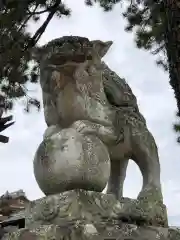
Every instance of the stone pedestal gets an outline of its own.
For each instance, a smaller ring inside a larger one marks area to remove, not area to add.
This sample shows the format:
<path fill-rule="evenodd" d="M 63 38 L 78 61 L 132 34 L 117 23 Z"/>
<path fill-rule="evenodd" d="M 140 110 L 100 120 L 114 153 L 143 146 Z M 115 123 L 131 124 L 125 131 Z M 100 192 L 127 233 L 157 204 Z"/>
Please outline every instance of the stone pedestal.
<path fill-rule="evenodd" d="M 54 224 L 48 225 L 43 225 L 39 227 L 32 229 L 22 229 L 16 232 L 9 234 L 9 236 L 5 236 L 2 240 L 91 240 L 150 240 L 180 240 L 180 230 L 174 230 L 166 228 L 159 227 L 143 226 L 139 226 L 128 224 L 126 224 L 114 221 L 103 221 L 95 225 L 91 223 L 87 224 L 80 222 L 76 223 L 68 222 L 63 226 L 53 225 Z"/>
<path fill-rule="evenodd" d="M 161 206 L 161 212 L 149 205 L 145 202 L 143 203 L 137 200 L 124 199 L 120 202 L 115 199 L 114 196 L 106 194 L 95 192 L 80 190 L 72 190 L 56 195 L 50 196 L 31 202 L 25 212 L 25 228 L 4 236 L 3 240 L 75 240 L 87 239 L 100 240 L 153 240 L 157 239 L 164 240 L 180 240 L 180 232 L 176 229 L 170 229 L 167 224 L 166 217 L 166 209 L 164 205 Z M 130 211 L 132 205 L 132 212 Z"/>

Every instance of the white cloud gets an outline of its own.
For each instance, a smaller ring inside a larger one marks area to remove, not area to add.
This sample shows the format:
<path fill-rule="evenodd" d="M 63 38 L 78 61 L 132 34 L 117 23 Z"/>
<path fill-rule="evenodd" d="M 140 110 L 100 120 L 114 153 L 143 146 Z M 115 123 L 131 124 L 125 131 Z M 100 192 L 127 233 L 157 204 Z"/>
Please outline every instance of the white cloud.
<path fill-rule="evenodd" d="M 65 35 L 79 35 L 88 37 L 91 39 L 114 40 L 114 44 L 105 59 L 109 66 L 117 72 L 121 76 L 125 77 L 132 88 L 137 97 L 140 109 L 146 118 L 148 126 L 154 135 L 158 144 L 162 172 L 161 176 L 165 203 L 167 205 L 170 223 L 175 224 L 180 224 L 180 217 L 179 203 L 180 199 L 179 190 L 180 174 L 179 176 L 180 166 L 179 156 L 180 154 L 180 147 L 176 143 L 175 135 L 172 129 L 172 123 L 175 119 L 175 114 L 176 106 L 172 90 L 170 89 L 168 75 L 156 66 L 154 58 L 149 53 L 136 49 L 133 40 L 133 35 L 124 32 L 124 21 L 121 16 L 121 9 L 119 4 L 111 13 L 105 13 L 97 7 L 92 8 L 88 8 L 84 6 L 83 0 L 79 1 L 78 6 L 75 0 L 66 1 L 73 11 L 71 18 L 54 19 L 50 24 L 47 30 L 42 37 L 40 44 L 44 44 L 50 40 Z M 0 184 L 0 194 L 2 194 L 7 190 L 14 191 L 20 188 L 24 189 L 30 199 L 34 199 L 43 196 L 37 185 L 33 175 L 33 167 L 32 163 L 34 155 L 38 145 L 41 141 L 45 125 L 42 112 L 38 113 L 34 112 L 28 115 L 23 113 L 21 108 L 18 105 L 13 112 L 16 120 L 16 124 L 5 132 L 10 136 L 10 143 L 6 145 L 0 145 L 1 155 Z M 127 179 L 125 183 L 125 195 L 131 197 L 135 197 L 141 188 L 142 179 L 139 170 L 135 164 L 131 162 L 128 168 Z M 38 87 L 38 94 L 41 98 L 40 90 Z M 34 26 L 30 25 L 30 29 L 33 30 Z"/>

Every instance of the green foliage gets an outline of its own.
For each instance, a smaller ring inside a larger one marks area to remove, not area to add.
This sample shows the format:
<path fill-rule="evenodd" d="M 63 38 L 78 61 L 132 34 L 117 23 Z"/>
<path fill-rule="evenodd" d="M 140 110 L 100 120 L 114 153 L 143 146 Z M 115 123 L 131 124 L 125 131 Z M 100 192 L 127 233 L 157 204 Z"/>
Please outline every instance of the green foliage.
<path fill-rule="evenodd" d="M 174 124 L 174 129 L 176 132 L 180 132 L 180 125 L 178 124 Z"/>
<path fill-rule="evenodd" d="M 54 16 L 61 17 L 62 15 L 69 16 L 71 12 L 60 0 L 25 0 L 21 1 L 17 0 L 4 0 L 0 7 L 0 22 L 4 24 L 0 24 L 0 36 L 1 40 L 0 45 L 0 63 L 1 67 L 0 74 L 0 89 L 4 98 L 4 109 L 10 109 L 13 105 L 13 100 L 21 97 L 26 96 L 27 102 L 26 111 L 29 111 L 29 105 L 36 105 L 39 110 L 40 105 L 38 100 L 30 98 L 27 94 L 27 90 L 26 86 L 28 82 L 37 83 L 39 73 L 37 64 L 34 68 L 30 69 L 30 60 L 31 62 L 30 51 L 31 47 L 37 44 L 40 38 L 51 20 Z M 126 31 L 131 31 L 135 30 L 136 39 L 135 39 L 137 47 L 149 50 L 154 54 L 162 55 L 163 59 L 158 59 L 157 63 L 163 66 L 167 71 L 167 63 L 165 58 L 164 33 L 164 29 L 163 24 L 164 14 L 162 10 L 162 2 L 155 2 L 151 0 L 125 0 L 128 5 L 126 11 L 123 15 L 127 20 L 128 24 L 126 27 Z M 85 3 L 88 7 L 97 4 L 106 11 L 111 11 L 114 5 L 120 2 L 120 0 L 85 0 Z M 43 13 L 47 13 L 47 18 L 33 36 L 28 32 L 27 27 L 28 23 L 32 20 L 36 22 L 40 20 L 40 18 Z"/>
<path fill-rule="evenodd" d="M 25 0 L 21 1 L 17 0 L 2 0 L 0 3 L 0 59 L 0 89 L 1 93 L 0 100 L 0 108 L 9 109 L 13 108 L 13 100 L 21 97 L 26 96 L 27 102 L 25 109 L 28 113 L 30 105 L 35 105 L 39 110 L 40 106 L 39 101 L 28 96 L 26 86 L 28 82 L 37 83 L 39 73 L 37 64 L 30 70 L 30 61 L 31 63 L 30 48 L 36 45 L 53 17 L 70 16 L 71 11 L 63 4 L 61 0 Z M 169 63 L 167 59 L 167 55 L 170 56 L 170 49 L 168 52 L 166 37 L 165 35 L 167 26 L 166 21 L 164 2 L 163 0 L 127 0 L 123 2 L 122 0 L 84 0 L 85 4 L 91 7 L 95 4 L 97 4 L 106 12 L 112 10 L 115 5 L 121 1 L 126 4 L 126 9 L 122 16 L 128 21 L 125 30 L 128 32 L 134 32 L 136 46 L 141 49 L 148 50 L 154 55 L 158 56 L 156 63 L 164 68 L 164 70 L 172 72 L 172 69 L 169 69 Z M 47 18 L 33 36 L 28 32 L 27 27 L 28 23 L 32 20 L 35 22 L 39 21 L 41 16 L 43 13 L 47 13 Z M 170 79 L 170 84 L 174 90 L 177 103 L 179 103 L 178 99 L 179 93 L 179 86 L 176 79 Z M 180 130 L 179 126 L 175 125 L 173 128 L 179 132 Z"/>
<path fill-rule="evenodd" d="M 150 51 L 154 55 L 158 55 L 157 64 L 163 67 L 166 72 L 168 69 L 167 56 L 166 58 L 165 37 L 164 35 L 165 31 L 165 16 L 164 5 L 162 0 L 155 0 L 157 1 L 149 0 L 127 0 L 123 2 L 126 6 L 126 9 L 122 16 L 127 20 L 127 24 L 124 31 L 130 32 L 134 32 L 136 45 L 138 48 Z M 101 7 L 106 11 L 112 10 L 114 5 L 120 2 L 120 0 L 86 0 L 86 4 L 89 6 L 93 6 L 93 3 L 98 3 L 100 7 Z"/>
<path fill-rule="evenodd" d="M 111 11 L 112 10 L 114 5 L 122 1 L 120 0 L 85 0 L 85 4 L 88 6 L 93 6 L 95 2 L 96 3 L 99 4 L 100 7 L 104 9 L 105 12 Z"/>
<path fill-rule="evenodd" d="M 0 40 L 0 67 L 1 65 L 0 73 L 0 77 L 1 105 L 5 110 L 13 108 L 13 100 L 21 97 L 26 96 L 27 102 L 25 109 L 28 112 L 30 105 L 35 105 L 39 110 L 40 106 L 39 101 L 28 96 L 26 86 L 28 82 L 37 83 L 39 73 L 37 64 L 32 68 L 30 70 L 30 63 L 31 59 L 30 50 L 39 40 L 53 16 L 61 17 L 62 15 L 69 16 L 71 11 L 59 0 L 35 0 L 37 1 L 29 0 L 25 0 L 21 1 L 17 0 L 4 0 L 0 7 Z M 35 33 L 33 36 L 27 31 L 27 26 L 30 20 L 32 20 L 36 22 L 40 20 L 40 16 L 44 13 L 48 13 L 47 18 L 41 26 Z"/>
<path fill-rule="evenodd" d="M 166 54 L 165 41 L 165 16 L 164 5 L 162 0 L 155 1 L 149 0 L 135 0 L 129 1 L 129 4 L 126 9 L 126 11 L 122 14 L 127 21 L 127 25 L 125 29 L 126 31 L 130 32 L 134 31 L 135 35 L 135 43 L 138 48 L 150 51 L 154 55 L 158 55 L 157 64 L 163 67 L 166 72 L 168 70 L 168 66 Z"/>
<path fill-rule="evenodd" d="M 131 0 L 126 10 L 123 14 L 124 17 L 127 21 L 126 31 L 134 32 L 136 45 L 138 48 L 150 51 L 153 54 L 158 56 L 157 63 L 158 65 L 162 66 L 164 70 L 169 72 L 170 84 L 174 92 L 177 104 L 178 113 L 177 117 L 179 122 L 180 112 L 180 93 L 179 89 L 180 83 L 179 60 L 179 51 L 178 53 L 179 45 L 179 24 L 180 10 L 179 6 L 177 2 L 171 2 L 160 0 L 152 1 L 154 0 Z M 174 125 L 174 130 L 179 133 L 180 131 L 180 123 Z M 177 141 L 180 142 L 180 136 Z"/>

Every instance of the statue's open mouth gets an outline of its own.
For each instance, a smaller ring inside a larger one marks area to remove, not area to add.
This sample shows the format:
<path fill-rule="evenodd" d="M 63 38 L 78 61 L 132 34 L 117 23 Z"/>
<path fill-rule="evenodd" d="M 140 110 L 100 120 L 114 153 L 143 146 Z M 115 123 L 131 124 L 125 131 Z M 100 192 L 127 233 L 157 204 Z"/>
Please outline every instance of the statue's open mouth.
<path fill-rule="evenodd" d="M 65 55 L 61 54 L 57 54 L 53 56 L 50 57 L 52 58 L 49 58 L 49 62 L 54 65 L 60 65 L 58 66 L 65 65 L 70 62 L 75 64 L 82 63 L 88 60 L 92 60 L 92 56 L 91 55 L 79 54 L 71 54 Z"/>

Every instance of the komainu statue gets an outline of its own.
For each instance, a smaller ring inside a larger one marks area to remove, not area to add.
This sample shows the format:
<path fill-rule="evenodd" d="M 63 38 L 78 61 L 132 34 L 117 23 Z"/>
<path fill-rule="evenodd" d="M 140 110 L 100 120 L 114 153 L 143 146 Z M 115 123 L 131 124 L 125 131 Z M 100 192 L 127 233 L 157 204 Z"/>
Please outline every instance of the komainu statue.
<path fill-rule="evenodd" d="M 35 176 L 40 187 L 47 194 L 58 193 L 58 187 L 48 190 L 48 186 L 50 179 L 56 187 L 61 178 L 58 169 L 65 167 L 65 162 L 59 158 L 59 163 L 57 163 L 58 156 L 63 156 L 60 152 L 64 151 L 66 155 L 66 160 L 71 159 L 74 163 L 74 167 L 81 158 L 76 156 L 77 150 L 81 149 L 80 153 L 84 153 L 83 144 L 74 146 L 76 137 L 81 133 L 87 145 L 89 141 L 93 149 L 97 144 L 101 145 L 100 153 L 94 151 L 93 164 L 97 161 L 100 167 L 102 161 L 103 166 L 101 170 L 98 174 L 103 174 L 103 169 L 105 169 L 105 179 L 109 178 L 108 183 L 107 193 L 111 193 L 121 200 L 123 193 L 123 186 L 129 158 L 134 160 L 139 167 L 143 177 L 143 186 L 138 198 L 150 197 L 162 201 L 161 185 L 160 180 L 160 166 L 157 147 L 154 138 L 147 128 L 145 119 L 139 111 L 136 99 L 130 88 L 124 79 L 122 79 L 101 60 L 105 55 L 112 44 L 112 41 L 104 42 L 99 40 L 91 41 L 85 37 L 65 36 L 64 37 L 53 40 L 47 44 L 32 51 L 33 57 L 39 62 L 40 68 L 40 82 L 42 90 L 45 120 L 48 127 L 44 135 L 44 143 L 51 140 L 51 143 L 41 146 L 38 150 L 34 162 L 34 166 Z M 96 136 L 95 146 L 92 141 L 84 138 L 88 136 L 89 138 Z M 55 147 L 56 151 L 51 148 L 55 138 L 57 143 Z M 68 137 L 62 138 L 62 131 L 65 131 Z M 48 153 L 48 149 L 52 150 L 50 157 L 45 158 Z M 104 175 L 99 175 L 94 181 L 97 182 Z M 108 154 L 109 154 L 111 169 L 108 168 Z M 81 188 L 82 184 L 76 184 L 76 188 Z M 68 172 L 68 167 L 66 166 L 64 173 Z M 97 189 L 102 189 L 103 182 Z M 67 189 L 71 189 L 71 182 Z M 104 159 L 101 157 L 104 150 Z M 87 157 L 87 162 L 91 159 Z M 62 144 L 68 141 L 68 144 Z M 40 156 L 44 156 L 42 160 Z"/>

